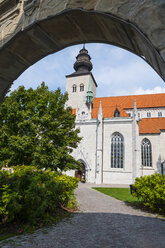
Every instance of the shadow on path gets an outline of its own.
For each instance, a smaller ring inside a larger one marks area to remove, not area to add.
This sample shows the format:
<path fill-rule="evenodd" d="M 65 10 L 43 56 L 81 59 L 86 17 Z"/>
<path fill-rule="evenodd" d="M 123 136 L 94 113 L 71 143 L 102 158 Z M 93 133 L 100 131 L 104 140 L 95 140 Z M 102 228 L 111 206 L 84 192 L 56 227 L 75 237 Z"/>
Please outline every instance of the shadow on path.
<path fill-rule="evenodd" d="M 124 203 L 90 188 L 87 184 L 86 186 L 79 185 L 78 189 L 76 189 L 76 194 L 80 209 L 80 212 L 73 214 L 73 218 L 66 219 L 59 223 L 55 226 L 47 227 L 41 229 L 32 234 L 28 234 L 11 238 L 0 242 L 0 247 L 3 248 L 75 248 L 165 248 L 165 219 L 156 218 L 156 216 L 131 208 Z"/>
<path fill-rule="evenodd" d="M 9 239 L 0 243 L 0 247 L 5 248 L 12 247 L 23 248 L 29 248 L 33 247 L 36 248 L 40 247 L 47 248 L 82 248 L 91 248 L 95 247 L 102 248 L 157 248 L 155 247 L 164 248 L 165 246 L 165 221 L 160 219 L 149 217 L 130 215 L 126 214 L 110 213 L 75 213 L 72 219 L 68 219 L 63 221 L 57 225 L 42 229 L 37 231 L 33 234 L 28 234 L 21 236 Z"/>

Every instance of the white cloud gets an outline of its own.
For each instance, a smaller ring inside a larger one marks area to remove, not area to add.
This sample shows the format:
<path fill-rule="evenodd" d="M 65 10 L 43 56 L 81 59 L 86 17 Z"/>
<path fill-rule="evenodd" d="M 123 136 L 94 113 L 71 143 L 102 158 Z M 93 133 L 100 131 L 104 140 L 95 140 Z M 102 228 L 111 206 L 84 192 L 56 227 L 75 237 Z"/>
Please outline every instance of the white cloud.
<path fill-rule="evenodd" d="M 137 95 L 142 94 L 152 94 L 161 93 L 165 93 L 165 87 L 162 87 L 158 86 L 152 89 L 145 89 L 145 90 L 140 87 L 141 88 L 139 88 L 134 92 L 132 93 Z"/>
<path fill-rule="evenodd" d="M 154 77 L 156 80 L 157 75 L 155 75 L 155 73 L 145 62 L 141 61 L 136 61 L 133 63 L 129 63 L 129 61 L 125 61 L 125 63 L 119 64 L 117 65 L 119 66 L 105 66 L 100 68 L 96 73 L 98 80 L 102 81 L 106 84 L 113 83 L 111 84 L 122 83 L 130 84 L 137 83 L 143 83 L 147 81 L 148 82 L 152 79 L 153 81 Z"/>
<path fill-rule="evenodd" d="M 121 63 L 116 66 L 105 66 L 97 70 L 96 71 L 96 77 L 100 90 L 98 93 L 99 96 L 104 94 L 104 96 L 113 95 L 126 95 L 133 94 L 136 92 L 138 92 L 137 89 L 141 89 L 141 91 L 152 92 L 150 91 L 162 92 L 162 89 L 164 89 L 164 85 L 162 81 L 162 80 L 150 66 L 142 60 L 140 59 L 139 59 L 133 62 L 133 63 L 126 60 L 125 63 Z"/>

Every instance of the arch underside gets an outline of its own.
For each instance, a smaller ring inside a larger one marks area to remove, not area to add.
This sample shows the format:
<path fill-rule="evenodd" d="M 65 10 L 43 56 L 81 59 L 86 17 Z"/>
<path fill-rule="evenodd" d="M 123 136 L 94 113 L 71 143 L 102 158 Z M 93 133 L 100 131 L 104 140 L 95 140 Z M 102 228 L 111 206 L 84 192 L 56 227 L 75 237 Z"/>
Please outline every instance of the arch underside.
<path fill-rule="evenodd" d="M 97 11 L 87 11 L 80 9 L 74 9 L 70 10 L 67 10 L 53 16 L 32 23 L 26 27 L 21 28 L 21 30 L 14 35 L 11 39 L 7 40 L 4 39 L 0 51 L 0 100 L 4 96 L 14 80 L 25 70 L 30 66 L 44 57 L 60 50 L 64 48 L 75 44 L 93 42 L 97 42 L 111 44 L 125 49 L 132 52 L 146 60 L 164 80 L 165 78 L 165 62 L 153 45 L 139 29 L 133 24 L 120 18 L 114 16 L 110 14 L 101 13 Z M 108 58 L 111 60 L 114 58 Z"/>

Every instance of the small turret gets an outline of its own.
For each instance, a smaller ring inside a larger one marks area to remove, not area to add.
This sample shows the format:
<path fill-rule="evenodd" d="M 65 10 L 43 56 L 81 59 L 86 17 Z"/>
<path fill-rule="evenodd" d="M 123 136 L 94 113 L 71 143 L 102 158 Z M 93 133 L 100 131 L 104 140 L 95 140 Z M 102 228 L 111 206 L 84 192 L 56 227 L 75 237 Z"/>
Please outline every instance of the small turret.
<path fill-rule="evenodd" d="M 93 104 L 93 98 L 92 85 L 91 78 L 90 76 L 89 81 L 88 90 L 86 96 L 86 104 L 89 105 Z"/>
<path fill-rule="evenodd" d="M 139 120 L 138 115 L 136 103 L 136 99 L 134 99 L 134 106 L 133 113 L 133 117 L 137 122 Z"/>

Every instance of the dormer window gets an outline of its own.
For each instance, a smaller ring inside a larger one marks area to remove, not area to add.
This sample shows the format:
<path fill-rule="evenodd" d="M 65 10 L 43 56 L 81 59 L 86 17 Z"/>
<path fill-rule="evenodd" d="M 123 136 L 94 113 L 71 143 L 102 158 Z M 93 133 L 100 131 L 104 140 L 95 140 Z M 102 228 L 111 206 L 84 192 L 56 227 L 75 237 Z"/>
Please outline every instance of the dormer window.
<path fill-rule="evenodd" d="M 81 92 L 84 91 L 84 84 L 80 84 L 80 90 Z"/>
<path fill-rule="evenodd" d="M 75 83 L 72 87 L 72 92 L 76 92 L 77 87 L 76 87 Z"/>
<path fill-rule="evenodd" d="M 114 117 L 120 117 L 120 113 L 117 107 L 116 108 L 114 112 Z"/>

